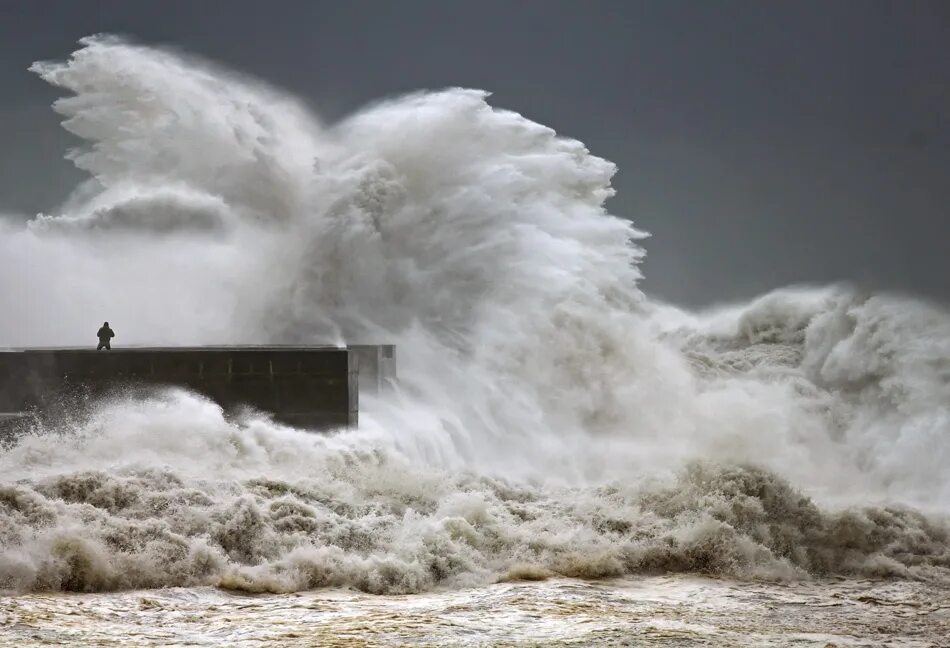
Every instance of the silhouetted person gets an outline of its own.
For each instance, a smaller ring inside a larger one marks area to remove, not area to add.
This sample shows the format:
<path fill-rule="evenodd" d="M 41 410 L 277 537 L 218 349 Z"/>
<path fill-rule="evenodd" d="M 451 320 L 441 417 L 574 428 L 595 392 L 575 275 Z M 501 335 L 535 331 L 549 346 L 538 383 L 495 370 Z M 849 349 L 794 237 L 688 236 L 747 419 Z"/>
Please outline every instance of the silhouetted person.
<path fill-rule="evenodd" d="M 97 334 L 99 341 L 97 351 L 102 349 L 111 350 L 111 346 L 110 339 L 115 336 L 114 332 L 109 326 L 109 322 L 104 322 L 103 326 L 98 330 Z"/>

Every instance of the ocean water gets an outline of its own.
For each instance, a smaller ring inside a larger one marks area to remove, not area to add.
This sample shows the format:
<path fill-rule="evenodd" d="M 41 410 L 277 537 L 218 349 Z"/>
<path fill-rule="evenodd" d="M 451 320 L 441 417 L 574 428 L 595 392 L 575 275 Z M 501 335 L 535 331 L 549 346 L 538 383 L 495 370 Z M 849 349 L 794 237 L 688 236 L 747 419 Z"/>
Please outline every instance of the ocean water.
<path fill-rule="evenodd" d="M 667 576 L 618 581 L 555 580 L 498 584 L 474 589 L 433 592 L 408 596 L 370 595 L 353 590 L 333 589 L 278 595 L 242 595 L 206 588 L 131 591 L 108 596 L 84 594 L 36 594 L 3 600 L 0 608 L 6 631 L 4 645 L 34 646 L 80 642 L 89 645 L 163 646 L 167 645 L 300 646 L 428 645 L 557 646 L 619 645 L 642 646 L 896 646 L 917 647 L 946 645 L 950 616 L 946 591 L 916 582 L 875 582 L 840 579 L 785 584 L 741 583 L 688 576 Z"/>
<path fill-rule="evenodd" d="M 90 177 L 56 213 L 0 218 L 0 294 L 16 317 L 0 321 L 0 342 L 10 346 L 87 343 L 89 328 L 108 318 L 120 344 L 393 343 L 399 347 L 400 381 L 394 392 L 362 402 L 360 428 L 319 435 L 282 426 L 259 414 L 231 415 L 198 396 L 174 388 L 95 402 L 6 439 L 0 451 L 0 640 L 13 645 L 74 642 L 107 644 L 448 645 L 946 645 L 950 581 L 950 317 L 942 308 L 902 296 L 866 294 L 849 286 L 791 287 L 745 302 L 694 313 L 647 297 L 637 287 L 644 234 L 605 208 L 615 167 L 578 143 L 520 115 L 492 107 L 485 91 L 450 89 L 383 100 L 336 124 L 325 124 L 302 103 L 279 90 L 188 55 L 96 36 L 64 62 L 34 64 L 33 71 L 65 93 L 53 106 L 83 144 L 68 156 Z"/>

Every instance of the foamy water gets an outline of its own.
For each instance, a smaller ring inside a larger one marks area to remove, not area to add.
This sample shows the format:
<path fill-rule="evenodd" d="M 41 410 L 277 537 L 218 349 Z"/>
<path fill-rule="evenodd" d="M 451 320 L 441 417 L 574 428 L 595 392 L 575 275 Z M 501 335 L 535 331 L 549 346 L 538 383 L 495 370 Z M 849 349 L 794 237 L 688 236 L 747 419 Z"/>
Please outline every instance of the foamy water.
<path fill-rule="evenodd" d="M 509 610 L 512 638 L 568 641 L 579 620 L 552 604 L 564 596 L 586 611 L 590 642 L 654 636 L 657 641 L 734 641 L 739 635 L 778 645 L 802 641 L 867 641 L 883 615 L 894 641 L 938 642 L 950 573 L 950 480 L 950 317 L 943 309 L 898 296 L 862 294 L 846 286 L 783 289 L 748 303 L 693 313 L 648 299 L 638 289 L 641 232 L 604 210 L 614 166 L 572 141 L 517 114 L 492 108 L 484 91 L 454 89 L 387 100 L 328 127 L 290 96 L 202 61 L 108 38 L 94 38 L 65 63 L 36 63 L 33 71 L 68 94 L 54 106 L 85 146 L 69 155 L 91 177 L 56 214 L 1 221 L 0 294 L 15 316 L 0 323 L 0 342 L 10 345 L 86 343 L 90 327 L 107 318 L 117 331 L 116 344 L 331 343 L 387 342 L 399 345 L 400 385 L 394 393 L 362 403 L 360 429 L 315 436 L 250 415 L 235 419 L 200 397 L 176 390 L 98 403 L 55 422 L 39 423 L 0 450 L 0 579 L 7 625 L 24 641 L 58 630 L 25 619 L 61 619 L 55 608 L 76 609 L 82 632 L 131 641 L 252 641 L 244 636 L 161 622 L 162 636 L 114 620 L 145 601 L 144 626 L 207 611 L 211 628 L 243 608 L 248 634 L 278 641 L 266 624 L 300 626 L 293 596 L 333 609 L 311 630 L 333 634 L 357 627 L 380 642 L 416 641 L 414 631 L 434 633 L 435 642 L 505 642 L 484 611 Z M 929 602 L 917 636 L 904 621 L 916 608 L 905 600 Z M 812 631 L 791 609 L 830 609 Z M 459 610 L 458 636 L 441 622 L 448 609 Z M 644 595 L 644 617 L 620 614 Z M 528 622 L 517 599 L 536 610 L 541 627 Z M 775 625 L 772 604 L 787 612 L 788 623 Z M 869 604 L 883 590 L 900 603 Z M 661 601 L 683 595 L 673 614 Z"/>
<path fill-rule="evenodd" d="M 561 646 L 602 645 L 697 646 L 723 645 L 790 646 L 884 646 L 928 647 L 945 645 L 950 616 L 950 602 L 945 591 L 918 583 L 875 583 L 837 580 L 777 586 L 683 577 L 656 577 L 633 581 L 586 582 L 557 580 L 540 583 L 501 584 L 472 590 L 441 592 L 408 597 L 373 596 L 346 590 L 325 590 L 278 596 L 250 596 L 205 589 L 177 589 L 129 592 L 104 598 L 100 595 L 28 595 L 0 602 L 0 614 L 9 632 L 0 644 L 29 646 L 74 642 L 144 646 L 186 645 L 281 646 L 451 645 L 544 645 Z"/>

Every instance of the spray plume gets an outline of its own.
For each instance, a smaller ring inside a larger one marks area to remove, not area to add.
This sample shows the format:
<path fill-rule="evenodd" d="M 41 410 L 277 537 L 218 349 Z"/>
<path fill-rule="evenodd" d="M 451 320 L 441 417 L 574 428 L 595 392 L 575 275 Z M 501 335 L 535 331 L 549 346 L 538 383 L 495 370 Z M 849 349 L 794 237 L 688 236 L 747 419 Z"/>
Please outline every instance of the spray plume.
<path fill-rule="evenodd" d="M 386 100 L 328 128 L 290 96 L 193 58 L 96 36 L 64 63 L 37 63 L 31 69 L 69 94 L 53 106 L 84 145 L 69 157 L 91 176 L 60 211 L 0 231 L 0 290 L 18 317 L 0 326 L 8 345 L 84 343 L 89 323 L 109 318 L 126 343 L 396 343 L 400 349 L 400 392 L 365 404 L 361 428 L 322 438 L 257 419 L 230 421 L 211 402 L 174 390 L 147 401 L 104 401 L 92 417 L 23 439 L 0 454 L 0 588 L 89 590 L 200 584 L 277 591 L 348 583 L 378 593 L 556 574 L 597 577 L 656 570 L 777 578 L 839 573 L 945 579 L 950 562 L 945 514 L 950 488 L 941 473 L 950 457 L 950 318 L 938 309 L 900 298 L 860 295 L 846 287 L 782 290 L 747 304 L 694 314 L 648 300 L 638 289 L 641 232 L 604 209 L 615 167 L 569 139 L 514 113 L 493 108 L 482 91 L 453 89 Z M 930 508 L 928 518 L 900 504 Z"/>

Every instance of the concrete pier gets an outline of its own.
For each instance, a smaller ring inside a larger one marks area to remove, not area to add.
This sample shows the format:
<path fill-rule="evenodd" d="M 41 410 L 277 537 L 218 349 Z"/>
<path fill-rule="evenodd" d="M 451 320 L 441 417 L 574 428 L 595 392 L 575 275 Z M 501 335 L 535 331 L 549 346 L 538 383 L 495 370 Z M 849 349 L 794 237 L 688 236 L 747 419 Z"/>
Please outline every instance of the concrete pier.
<path fill-rule="evenodd" d="M 359 345 L 351 348 L 325 347 L 279 347 L 120 348 L 99 352 L 89 349 L 18 349 L 0 352 L 0 414 L 52 408 L 64 399 L 78 396 L 95 398 L 128 386 L 181 386 L 207 396 L 227 409 L 248 406 L 271 413 L 279 421 L 308 429 L 323 429 L 358 425 L 360 382 L 366 382 L 364 389 L 376 392 L 395 377 L 395 356 L 392 346 Z"/>

